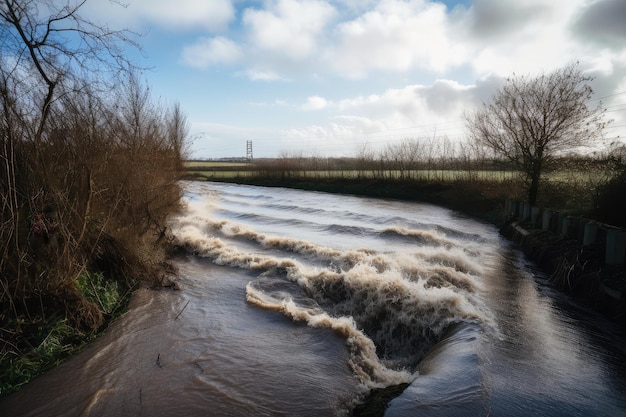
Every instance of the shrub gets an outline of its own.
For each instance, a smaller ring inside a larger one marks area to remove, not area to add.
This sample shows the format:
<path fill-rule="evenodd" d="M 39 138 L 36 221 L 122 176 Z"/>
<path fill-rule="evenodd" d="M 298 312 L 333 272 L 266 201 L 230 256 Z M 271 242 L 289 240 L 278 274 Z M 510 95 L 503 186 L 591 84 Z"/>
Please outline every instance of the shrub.
<path fill-rule="evenodd" d="M 51 350 L 63 354 L 63 338 L 52 331 L 60 322 L 82 335 L 94 335 L 121 306 L 122 294 L 142 281 L 158 283 L 166 262 L 164 246 L 167 242 L 166 218 L 178 209 L 181 191 L 178 185 L 186 135 L 185 120 L 176 106 L 170 111 L 152 100 L 147 89 L 134 78 L 108 99 L 99 98 L 95 93 L 67 94 L 52 105 L 49 118 L 37 142 L 33 138 L 33 127 L 28 117 L 5 96 L 0 132 L 0 329 L 0 365 L 5 370 L 0 385 L 19 386 L 18 375 L 32 375 L 51 364 L 48 355 L 41 354 L 41 349 L 61 343 L 60 348 Z M 34 323 L 41 323 L 49 336 L 39 341 L 30 341 Z"/>

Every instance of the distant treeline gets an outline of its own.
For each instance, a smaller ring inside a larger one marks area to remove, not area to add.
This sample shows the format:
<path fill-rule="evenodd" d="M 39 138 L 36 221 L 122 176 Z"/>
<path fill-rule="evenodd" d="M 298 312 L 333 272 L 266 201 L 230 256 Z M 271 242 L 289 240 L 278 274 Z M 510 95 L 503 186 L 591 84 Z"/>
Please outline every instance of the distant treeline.
<path fill-rule="evenodd" d="M 364 147 L 353 157 L 330 157 L 308 156 L 302 153 L 284 153 L 276 158 L 263 158 L 248 162 L 218 161 L 187 161 L 185 165 L 190 174 L 190 178 L 205 178 L 223 181 L 253 182 L 276 185 L 299 182 L 302 187 L 312 186 L 315 180 L 325 180 L 328 186 L 337 190 L 337 184 L 332 180 L 341 180 L 353 189 L 359 188 L 355 182 L 362 181 L 371 188 L 376 180 L 377 187 L 390 188 L 389 182 L 425 183 L 444 183 L 466 190 L 474 190 L 467 198 L 482 198 L 487 200 L 524 199 L 526 186 L 524 174 L 513 163 L 476 150 L 469 146 L 453 145 L 444 138 L 440 143 L 432 139 L 407 139 L 398 143 L 393 143 L 376 152 Z M 609 151 L 586 154 L 574 153 L 550 159 L 547 164 L 543 177 L 544 188 L 540 192 L 540 202 L 543 206 L 598 218 L 602 218 L 615 224 L 620 223 L 622 215 L 618 213 L 621 207 L 626 213 L 626 205 L 622 204 L 626 190 L 624 186 L 624 168 L 626 164 L 626 151 L 625 147 L 613 146 Z"/>

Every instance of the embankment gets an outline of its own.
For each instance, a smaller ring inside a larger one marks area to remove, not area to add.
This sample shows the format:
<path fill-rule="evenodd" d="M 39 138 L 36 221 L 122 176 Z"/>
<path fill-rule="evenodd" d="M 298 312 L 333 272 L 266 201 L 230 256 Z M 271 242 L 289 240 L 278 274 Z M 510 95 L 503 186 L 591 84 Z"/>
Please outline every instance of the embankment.
<path fill-rule="evenodd" d="M 561 291 L 571 294 L 585 304 L 606 315 L 611 319 L 622 324 L 626 324 L 626 231 L 581 217 L 568 216 L 551 210 L 531 207 L 524 203 L 508 200 L 505 205 L 505 221 L 501 227 L 502 234 L 519 245 L 528 258 L 537 264 L 548 276 L 551 283 Z"/>

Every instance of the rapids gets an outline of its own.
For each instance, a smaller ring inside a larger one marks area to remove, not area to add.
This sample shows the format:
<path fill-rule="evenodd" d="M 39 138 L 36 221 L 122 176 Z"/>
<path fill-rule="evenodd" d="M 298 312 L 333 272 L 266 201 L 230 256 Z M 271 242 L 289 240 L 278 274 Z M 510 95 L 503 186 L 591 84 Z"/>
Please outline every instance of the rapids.
<path fill-rule="evenodd" d="M 163 416 L 345 416 L 374 389 L 408 383 L 408 388 L 388 404 L 387 416 L 527 416 L 605 416 L 626 415 L 626 338 L 623 331 L 546 286 L 545 279 L 491 226 L 432 205 L 228 184 L 185 182 L 185 212 L 170 221 L 173 233 L 187 254 L 176 260 L 182 291 L 138 290 L 128 313 L 114 323 L 107 333 L 84 351 L 26 386 L 22 391 L 0 400 L 0 416 L 107 416 L 130 415 Z"/>

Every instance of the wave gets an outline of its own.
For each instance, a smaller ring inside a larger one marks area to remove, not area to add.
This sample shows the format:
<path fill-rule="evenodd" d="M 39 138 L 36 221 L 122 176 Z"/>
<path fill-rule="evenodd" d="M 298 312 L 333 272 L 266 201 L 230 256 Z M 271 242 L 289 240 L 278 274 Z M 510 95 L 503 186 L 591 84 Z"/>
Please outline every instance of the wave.
<path fill-rule="evenodd" d="M 229 218 L 239 221 L 244 221 L 248 223 L 269 224 L 280 226 L 301 227 L 328 233 L 334 234 L 338 233 L 350 235 L 367 235 L 376 236 L 379 232 L 375 229 L 371 228 L 338 224 L 323 224 L 316 222 L 288 217 L 279 217 L 260 214 L 247 212 L 239 212 L 228 210 L 221 208 L 219 212 Z M 220 223 L 219 227 L 223 227 L 226 223 Z"/>
<path fill-rule="evenodd" d="M 390 385 L 396 385 L 412 381 L 415 377 L 412 373 L 404 369 L 392 369 L 381 362 L 377 354 L 377 348 L 373 341 L 361 330 L 353 318 L 349 316 L 333 316 L 317 306 L 307 303 L 303 305 L 295 301 L 287 292 L 273 292 L 263 285 L 266 281 L 257 280 L 249 283 L 246 289 L 247 301 L 263 308 L 279 311 L 296 321 L 302 321 L 313 327 L 331 329 L 344 337 L 350 352 L 350 358 L 349 365 L 363 386 L 363 392 L 376 388 L 383 388 Z"/>
<path fill-rule="evenodd" d="M 448 247 L 452 247 L 457 245 L 452 240 L 448 239 L 445 235 L 433 230 L 428 230 L 412 229 L 401 227 L 390 227 L 383 230 L 382 234 L 391 237 L 400 237 L 409 239 L 419 243 L 448 246 Z"/>
<path fill-rule="evenodd" d="M 475 259 L 478 249 L 467 250 L 437 231 L 415 231 L 397 228 L 385 228 L 381 233 L 409 236 L 424 244 L 409 246 L 411 250 L 384 252 L 370 248 L 343 250 L 321 245 L 302 239 L 261 233 L 252 228 L 224 220 L 214 221 L 192 210 L 172 222 L 172 228 L 179 244 L 198 256 L 210 258 L 214 263 L 243 269 L 259 271 L 259 279 L 250 282 L 246 289 L 246 296 L 249 303 L 265 308 L 279 311 L 294 320 L 304 322 L 311 326 L 331 329 L 344 337 L 350 353 L 350 366 L 365 391 L 412 381 L 417 377 L 416 365 L 441 338 L 447 328 L 456 323 L 467 322 L 493 328 L 494 322 L 480 295 L 482 267 Z M 248 240 L 257 244 L 258 250 L 242 252 L 230 241 L 235 238 Z M 288 254 L 296 254 L 318 263 L 313 265 L 302 262 Z"/>

